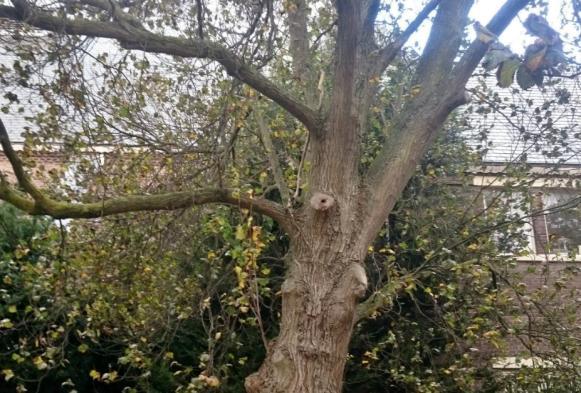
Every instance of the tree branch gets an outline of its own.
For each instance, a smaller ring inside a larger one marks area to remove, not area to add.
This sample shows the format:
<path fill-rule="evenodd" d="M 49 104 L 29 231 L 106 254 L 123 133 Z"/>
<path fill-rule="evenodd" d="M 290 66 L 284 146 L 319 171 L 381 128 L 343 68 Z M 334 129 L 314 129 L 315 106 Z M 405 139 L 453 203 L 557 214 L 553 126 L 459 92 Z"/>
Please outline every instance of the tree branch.
<path fill-rule="evenodd" d="M 381 0 L 367 0 L 368 4 L 366 4 L 364 8 L 363 21 L 363 26 L 362 30 L 363 42 L 373 42 L 374 46 L 375 46 L 374 38 L 375 34 L 375 25 L 378 13 L 379 13 L 381 4 Z"/>
<path fill-rule="evenodd" d="M 457 1 L 442 0 L 424 53 L 422 55 L 415 78 L 420 92 L 402 110 L 393 122 L 393 135 L 384 146 L 370 168 L 367 181 L 368 188 L 362 197 L 366 200 L 367 208 L 366 217 L 369 223 L 367 232 L 363 234 L 362 241 L 369 243 L 379 229 L 415 170 L 427 148 L 433 143 L 438 131 L 453 110 L 466 102 L 464 87 L 468 78 L 486 50 L 480 41 L 473 43 L 461 62 L 455 68 L 453 62 L 457 55 L 472 1 L 466 0 L 461 7 Z M 495 34 L 500 34 L 529 0 L 508 0 L 493 19 L 489 25 Z"/>
<path fill-rule="evenodd" d="M 293 62 L 293 77 L 300 82 L 301 87 L 305 90 L 305 99 L 308 105 L 312 107 L 316 104 L 316 90 L 314 74 L 309 60 L 311 59 L 310 52 L 307 25 L 308 8 L 305 0 L 293 0 L 292 5 L 288 12 L 288 28 L 290 41 L 289 45 L 289 49 Z"/>
<path fill-rule="evenodd" d="M 197 30 L 199 39 L 203 40 L 204 38 L 204 7 L 202 1 L 203 0 L 196 0 L 196 5 L 197 11 L 196 9 L 197 23 Z"/>
<path fill-rule="evenodd" d="M 367 186 L 361 197 L 365 204 L 365 216 L 368 223 L 361 239 L 367 245 L 379 230 L 403 189 L 413 174 L 418 163 L 428 147 L 433 141 L 437 132 L 451 111 L 461 103 L 464 96 L 459 97 L 456 91 L 450 89 L 446 82 L 461 43 L 464 28 L 467 23 L 467 16 L 472 4 L 472 0 L 441 0 L 426 46 L 419 63 L 414 79 L 419 88 L 419 93 L 409 101 L 394 119 L 392 136 L 385 144 L 368 171 Z"/>
<path fill-rule="evenodd" d="M 391 308 L 396 297 L 403 291 L 405 287 L 402 283 L 415 279 L 412 273 L 398 277 L 390 278 L 387 284 L 377 290 L 357 306 L 355 318 L 355 322 L 371 317 L 377 312 Z"/>
<path fill-rule="evenodd" d="M 0 144 L 13 169 L 14 174 L 19 184 L 25 192 L 29 194 L 34 200 L 40 204 L 45 202 L 46 198 L 36 187 L 31 180 L 25 170 L 22 162 L 14 150 L 10 141 L 8 133 L 2 120 L 0 118 Z M 6 180 L 2 179 L 5 186 L 7 184 Z"/>
<path fill-rule="evenodd" d="M 468 13 L 472 6 L 475 0 L 443 0 L 439 2 L 438 9 L 430 33 L 428 40 L 419 62 L 415 77 L 415 83 L 419 84 L 424 91 L 430 86 L 435 86 L 448 77 L 462 41 L 464 30 L 468 22 Z"/>
<path fill-rule="evenodd" d="M 117 197 L 93 203 L 73 203 L 54 200 L 46 195 L 34 185 L 24 168 L 23 164 L 11 145 L 5 126 L 0 119 L 0 142 L 4 153 L 10 162 L 19 185 L 32 199 L 11 187 L 3 176 L 0 177 L 0 199 L 5 201 L 26 212 L 33 215 L 47 215 L 56 218 L 95 218 L 130 212 L 185 209 L 193 206 L 214 203 L 220 203 L 236 206 L 269 216 L 275 220 L 287 231 L 292 230 L 288 216 L 284 208 L 277 203 L 261 198 L 254 198 L 242 194 L 239 190 L 229 189 L 205 189 L 149 195 Z"/>
<path fill-rule="evenodd" d="M 78 0 L 80 5 L 88 5 L 99 9 L 108 12 L 121 26 L 130 31 L 133 28 L 143 29 L 143 27 L 139 20 L 133 16 L 126 13 L 121 10 L 121 6 L 114 0 Z M 16 4 L 21 3 L 26 3 L 22 0 L 12 1 Z"/>
<path fill-rule="evenodd" d="M 156 34 L 139 27 L 132 25 L 100 21 L 83 18 L 63 18 L 31 7 L 27 1 L 21 0 L 13 0 L 15 7 L 5 6 L 0 6 L 0 18 L 6 18 L 22 22 L 31 26 L 44 30 L 75 35 L 82 35 L 98 38 L 107 38 L 117 40 L 124 49 L 131 49 L 154 53 L 159 53 L 188 58 L 202 58 L 212 60 L 221 64 L 231 76 L 247 84 L 274 101 L 304 124 L 310 130 L 316 129 L 320 125 L 317 113 L 299 100 L 287 93 L 285 89 L 275 84 L 232 52 L 219 44 L 205 40 L 197 39 L 187 39 Z M 85 0 L 87 4 L 97 5 L 102 2 L 98 0 Z"/>

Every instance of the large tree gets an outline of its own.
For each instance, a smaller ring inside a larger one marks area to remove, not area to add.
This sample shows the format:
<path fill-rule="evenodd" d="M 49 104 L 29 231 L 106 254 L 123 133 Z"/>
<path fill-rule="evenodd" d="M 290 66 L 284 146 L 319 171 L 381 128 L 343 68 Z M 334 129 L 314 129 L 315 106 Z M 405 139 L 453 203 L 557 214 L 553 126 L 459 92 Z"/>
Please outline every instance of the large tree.
<path fill-rule="evenodd" d="M 187 147 L 182 154 L 202 154 L 204 123 L 194 124 L 203 113 L 221 108 L 216 122 L 207 124 L 220 148 L 209 149 L 218 163 L 205 188 L 193 189 L 183 184 L 178 190 L 126 196 L 98 190 L 84 202 L 69 202 L 37 187 L 10 143 L 7 130 L 0 122 L 0 143 L 12 165 L 19 189 L 2 177 L 0 198 L 31 214 L 65 218 L 94 218 L 139 211 L 176 210 L 204 204 L 228 204 L 270 217 L 278 223 L 291 241 L 282 293 L 282 312 L 279 336 L 268 344 L 267 356 L 259 370 L 245 379 L 247 392 L 341 392 L 348 347 L 355 322 L 385 305 L 380 292 L 362 301 L 368 286 L 363 260 L 420 161 L 451 112 L 468 101 L 465 85 L 496 38 L 531 0 L 508 0 L 485 27 L 476 24 L 478 33 L 473 43 L 466 42 L 472 0 L 431 0 L 401 29 L 399 19 L 410 13 L 401 2 L 399 9 L 379 0 L 336 0 L 331 3 L 301 0 L 277 1 L 136 1 L 90 0 L 45 2 L 13 0 L 11 5 L 0 5 L 0 16 L 53 34 L 44 37 L 60 43 L 68 55 L 87 50 L 79 37 L 112 39 L 119 44 L 118 53 L 144 52 L 159 55 L 158 65 L 173 61 L 180 83 L 190 82 L 194 73 L 225 80 L 224 69 L 233 82 L 226 88 L 197 89 L 205 83 L 192 81 L 203 100 L 177 105 L 196 132 L 176 135 Z M 73 76 L 82 73 L 82 62 L 73 71 L 61 72 L 54 91 L 85 121 L 95 123 L 94 134 L 106 128 L 117 129 L 125 141 L 139 139 L 131 130 L 160 127 L 156 119 L 146 117 L 152 103 L 143 98 L 168 95 L 157 71 L 147 75 L 151 54 L 125 69 L 141 73 L 138 88 L 122 76 L 101 89 L 97 100 L 90 95 L 91 86 L 78 83 Z M 227 123 L 234 138 L 251 121 L 260 136 L 278 191 L 256 196 L 241 190 L 226 169 L 234 152 L 231 143 L 225 143 Z M 414 64 L 405 92 L 391 92 L 380 84 L 389 68 L 401 61 L 402 47 L 433 13 L 430 32 L 421 55 Z M 308 136 L 294 176 L 297 185 L 294 193 L 289 190 L 270 133 L 274 125 L 307 130 Z M 534 68 L 524 61 L 532 72 L 558 61 L 545 56 L 558 41 L 553 29 L 537 34 L 541 41 Z M 380 111 L 386 128 L 372 156 L 362 148 L 371 118 Z M 158 149 L 176 155 L 176 143 L 160 135 Z M 245 94 L 251 104 L 221 103 L 222 96 Z M 59 115 L 47 109 L 49 116 L 37 118 L 45 128 L 58 123 Z M 107 120 L 107 108 L 114 108 L 121 130 Z M 29 68 L 15 67 L 21 84 L 29 77 Z M 56 108 L 58 102 L 45 88 L 40 94 Z M 382 107 L 391 93 L 398 96 L 385 112 Z M 107 89 L 128 90 L 107 99 Z M 257 93 L 270 99 L 269 104 L 255 98 Z M 510 82 L 519 63 L 511 63 Z M 204 63 L 186 63 L 190 58 L 203 59 Z M 157 155 L 152 165 L 161 162 Z"/>

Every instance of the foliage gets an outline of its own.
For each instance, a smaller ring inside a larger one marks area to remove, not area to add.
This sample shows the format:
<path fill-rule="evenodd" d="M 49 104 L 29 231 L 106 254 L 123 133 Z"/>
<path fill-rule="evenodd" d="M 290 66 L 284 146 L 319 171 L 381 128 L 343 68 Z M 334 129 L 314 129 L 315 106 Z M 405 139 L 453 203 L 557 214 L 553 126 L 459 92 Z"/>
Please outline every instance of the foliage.
<path fill-rule="evenodd" d="M 183 222 L 188 218 L 133 217 L 143 224 L 142 231 L 128 230 L 118 222 L 104 222 L 97 226 L 73 225 L 66 229 L 66 244 L 63 250 L 58 230 L 39 226 L 12 249 L 3 251 L 3 265 L 2 352 L 12 354 L 2 365 L 5 382 L 10 389 L 39 386 L 40 391 L 51 391 L 54 386 L 78 390 L 121 391 L 124 386 L 142 391 L 182 391 L 198 391 L 206 387 L 218 388 L 230 376 L 239 377 L 260 358 L 261 337 L 256 324 L 255 288 L 265 302 L 271 296 L 265 282 L 270 272 L 256 258 L 269 240 L 261 234 L 261 226 L 252 225 L 251 216 L 243 223 L 231 225 L 232 214 L 224 210 L 222 214 L 209 219 L 197 235 L 176 229 L 177 222 Z M 7 212 L 15 217 L 10 227 L 28 229 L 30 218 L 15 214 L 11 207 Z M 232 387 L 239 383 L 239 378 L 233 378 Z"/>

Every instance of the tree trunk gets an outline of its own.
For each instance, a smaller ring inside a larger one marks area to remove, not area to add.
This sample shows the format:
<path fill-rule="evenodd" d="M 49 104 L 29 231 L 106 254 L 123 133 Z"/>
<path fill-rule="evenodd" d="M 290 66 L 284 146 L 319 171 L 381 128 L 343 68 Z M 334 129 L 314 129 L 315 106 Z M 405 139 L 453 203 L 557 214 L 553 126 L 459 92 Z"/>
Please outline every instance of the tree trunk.
<path fill-rule="evenodd" d="M 247 393 L 340 393 L 342 388 L 344 368 L 348 352 L 348 347 L 353 327 L 357 300 L 365 293 L 367 282 L 365 272 L 361 264 L 363 253 L 355 253 L 340 243 L 342 236 L 332 238 L 328 235 L 323 238 L 313 239 L 311 244 L 307 239 L 294 239 L 289 260 L 289 273 L 282 287 L 282 295 L 283 299 L 281 329 L 279 337 L 270 343 L 265 361 L 257 373 L 251 375 L 245 380 Z"/>

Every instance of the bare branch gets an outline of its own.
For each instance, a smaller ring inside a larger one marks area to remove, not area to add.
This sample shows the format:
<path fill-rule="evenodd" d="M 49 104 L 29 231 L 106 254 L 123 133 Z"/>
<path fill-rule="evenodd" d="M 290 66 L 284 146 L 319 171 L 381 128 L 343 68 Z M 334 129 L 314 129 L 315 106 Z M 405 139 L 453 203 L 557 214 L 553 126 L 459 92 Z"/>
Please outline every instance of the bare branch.
<path fill-rule="evenodd" d="M 417 30 L 430 14 L 439 4 L 442 0 L 431 0 L 418 14 L 414 20 L 409 25 L 392 43 L 381 49 L 379 57 L 379 69 L 378 73 L 381 73 L 394 59 L 411 36 Z"/>
<path fill-rule="evenodd" d="M 468 22 L 468 13 L 474 2 L 473 0 L 463 0 L 459 1 L 441 0 L 437 10 L 427 43 L 420 59 L 416 73 L 415 80 L 417 84 L 421 84 L 424 91 L 429 86 L 435 86 L 448 77 L 456 57 L 463 38 L 464 29 Z"/>
<path fill-rule="evenodd" d="M 0 140 L 4 153 L 10 162 L 19 185 L 32 199 L 10 186 L 4 176 L 0 180 L 0 199 L 5 201 L 26 212 L 33 215 L 47 215 L 56 218 L 95 218 L 129 212 L 167 210 L 176 210 L 204 204 L 219 203 L 236 206 L 269 216 L 278 222 L 286 230 L 291 230 L 288 216 L 284 208 L 276 203 L 265 199 L 246 196 L 238 190 L 230 189 L 205 189 L 149 195 L 118 197 L 91 203 L 73 203 L 54 200 L 37 188 L 26 173 L 21 160 L 13 149 L 3 122 L 0 119 Z"/>
<path fill-rule="evenodd" d="M 120 25 L 130 31 L 133 28 L 137 28 L 142 29 L 143 27 L 139 20 L 133 16 L 126 13 L 121 10 L 121 6 L 114 0 L 79 0 L 79 3 L 83 5 L 88 5 L 110 13 L 114 20 L 116 20 Z M 14 4 L 25 4 L 25 1 L 13 1 Z"/>
<path fill-rule="evenodd" d="M 33 199 L 39 203 L 43 203 L 45 198 L 40 191 L 36 188 L 26 172 L 25 171 L 22 162 L 14 150 L 10 142 L 8 133 L 2 120 L 0 118 L 0 144 L 13 169 L 14 174 L 19 184 L 25 192 L 29 194 Z"/>
<path fill-rule="evenodd" d="M 449 89 L 445 82 L 452 68 L 454 59 L 460 46 L 464 28 L 467 23 L 467 16 L 473 2 L 469 0 L 458 1 L 454 0 L 441 0 L 426 47 L 422 56 L 414 79 L 419 86 L 419 93 L 407 103 L 398 116 L 394 119 L 392 136 L 383 147 L 371 166 L 367 180 L 368 188 L 362 197 L 365 201 L 368 224 L 362 238 L 362 242 L 369 243 L 381 227 L 387 215 L 412 175 L 416 167 L 427 148 L 433 141 L 437 132 L 451 111 L 463 102 L 456 92 Z"/>
<path fill-rule="evenodd" d="M 370 42 L 374 40 L 375 25 L 376 19 L 380 9 L 381 4 L 381 0 L 368 0 L 368 4 L 366 7 L 363 24 L 363 33 L 364 41 L 368 40 Z"/>
<path fill-rule="evenodd" d="M 31 7 L 27 1 L 21 0 L 12 0 L 16 7 L 0 6 L 0 18 L 6 18 L 21 22 L 44 30 L 75 35 L 82 35 L 98 38 L 108 38 L 117 40 L 123 48 L 155 53 L 159 53 L 188 58 L 203 58 L 215 61 L 221 64 L 229 74 L 252 87 L 281 106 L 300 121 L 310 130 L 318 128 L 319 122 L 317 113 L 267 78 L 228 49 L 216 43 L 200 39 L 194 40 L 161 35 L 127 24 L 123 24 L 78 18 L 63 18 Z M 102 3 L 98 0 L 85 0 L 95 5 Z"/>
<path fill-rule="evenodd" d="M 196 9 L 197 23 L 197 27 L 198 35 L 199 39 L 203 40 L 204 38 L 204 30 L 203 26 L 204 20 L 204 7 L 202 1 L 203 0 L 196 0 L 196 5 L 197 11 Z"/>
<path fill-rule="evenodd" d="M 363 125 L 360 121 L 366 118 L 363 106 L 359 97 L 358 84 L 363 85 L 368 82 L 365 74 L 362 56 L 358 56 L 363 48 L 359 47 L 362 31 L 364 1 L 346 0 L 335 0 L 338 18 L 336 41 L 334 56 L 333 88 L 329 102 L 328 120 L 324 132 L 314 133 L 311 139 L 311 158 L 312 168 L 316 168 L 311 174 L 310 184 L 313 190 L 323 191 L 336 195 L 344 194 L 350 186 L 344 179 L 358 179 L 357 165 L 359 154 L 359 141 L 360 135 L 356 130 L 363 129 Z"/>
<path fill-rule="evenodd" d="M 298 166 L 296 180 L 296 187 L 292 197 L 293 200 L 297 200 L 299 196 L 301 190 L 302 172 L 307 156 L 309 150 L 310 138 L 310 134 L 307 134 L 307 139 L 305 143 L 301 154 L 301 158 Z"/>
<path fill-rule="evenodd" d="M 279 159 L 270 135 L 270 132 L 260 111 L 255 111 L 254 116 L 258 126 L 260 134 L 266 150 L 275 181 L 280 193 L 283 205 L 288 207 L 290 204 L 290 192 L 285 180 L 280 166 Z"/>

